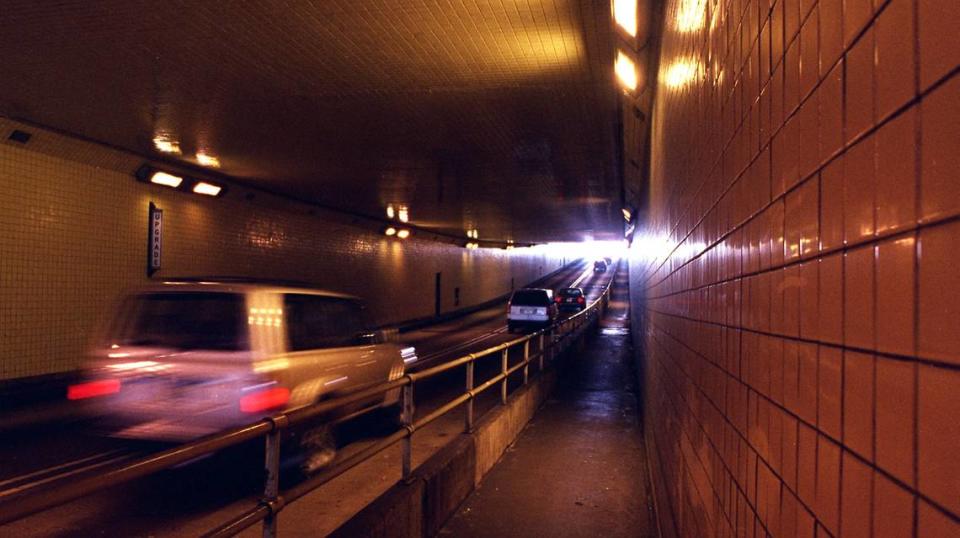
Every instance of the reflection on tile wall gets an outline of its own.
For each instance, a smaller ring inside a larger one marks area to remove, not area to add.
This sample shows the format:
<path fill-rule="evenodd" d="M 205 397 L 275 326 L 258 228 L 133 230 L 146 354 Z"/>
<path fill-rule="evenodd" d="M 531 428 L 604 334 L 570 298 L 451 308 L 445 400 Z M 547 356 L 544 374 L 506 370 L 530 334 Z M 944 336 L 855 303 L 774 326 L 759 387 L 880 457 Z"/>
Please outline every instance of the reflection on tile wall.
<path fill-rule="evenodd" d="M 220 199 L 210 199 L 135 182 L 132 173 L 143 162 L 139 158 L 98 146 L 0 119 L 0 258 L 0 380 L 67 371 L 76 367 L 95 329 L 121 290 L 149 283 L 145 273 L 148 204 L 152 201 L 164 210 L 163 269 L 153 277 L 228 275 L 299 280 L 366 298 L 377 321 L 385 323 L 432 315 L 434 307 L 435 272 L 442 272 L 443 310 L 454 309 L 453 289 L 460 287 L 461 307 L 482 302 L 509 291 L 512 279 L 518 286 L 558 268 L 561 260 L 524 249 L 508 251 L 489 249 L 470 250 L 430 241 L 388 239 L 375 230 L 356 226 L 346 218 L 261 193 L 248 201 L 239 188 Z M 26 147 L 5 138 L 16 126 L 34 133 Z"/>
<path fill-rule="evenodd" d="M 646 230 L 632 242 L 631 273 L 636 338 L 643 349 L 647 437 L 662 526 L 667 536 L 867 536 L 960 537 L 960 175 L 960 44 L 956 32 L 960 2 L 949 0 L 674 0 L 667 2 L 656 107 L 653 118 L 650 206 Z"/>

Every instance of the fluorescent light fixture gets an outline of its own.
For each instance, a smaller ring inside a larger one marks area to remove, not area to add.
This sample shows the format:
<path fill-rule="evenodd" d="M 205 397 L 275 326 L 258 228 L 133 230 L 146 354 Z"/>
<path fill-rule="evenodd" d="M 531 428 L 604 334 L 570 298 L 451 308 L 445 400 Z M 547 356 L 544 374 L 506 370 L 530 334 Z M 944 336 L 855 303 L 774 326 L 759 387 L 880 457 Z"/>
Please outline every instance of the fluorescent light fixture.
<path fill-rule="evenodd" d="M 696 76 L 698 66 L 694 61 L 688 60 L 681 60 L 672 64 L 667 70 L 664 79 L 665 84 L 669 87 L 678 88 L 687 84 Z"/>
<path fill-rule="evenodd" d="M 179 154 L 180 152 L 179 142 L 171 138 L 167 135 L 158 135 L 153 138 L 154 147 L 159 151 L 165 153 L 170 153 Z"/>
<path fill-rule="evenodd" d="M 194 193 L 206 195 L 211 196 L 218 196 L 223 189 L 219 186 L 200 181 L 192 189 Z"/>
<path fill-rule="evenodd" d="M 411 234 L 410 230 L 406 229 L 401 229 L 397 231 L 396 236 L 401 239 L 405 239 L 409 237 Z"/>
<path fill-rule="evenodd" d="M 614 0 L 614 18 L 617 24 L 632 37 L 636 37 L 637 31 L 637 0 Z"/>
<path fill-rule="evenodd" d="M 627 89 L 631 91 L 637 89 L 638 77 L 636 67 L 632 59 L 622 51 L 618 51 L 618 55 L 615 66 L 615 72 L 622 85 Z"/>
<path fill-rule="evenodd" d="M 204 166 L 215 168 L 220 168 L 220 162 L 218 158 L 208 154 L 204 152 L 198 152 L 196 155 L 196 159 L 198 163 Z"/>
<path fill-rule="evenodd" d="M 166 172 L 156 171 L 150 176 L 150 182 L 156 184 L 176 188 L 180 186 L 183 181 L 183 178 Z"/>
<path fill-rule="evenodd" d="M 706 0 L 681 0 L 678 6 L 676 17 L 676 25 L 679 32 L 684 33 L 694 32 L 703 28 L 706 14 Z"/>
<path fill-rule="evenodd" d="M 384 230 L 384 234 L 387 236 L 393 236 L 397 234 L 397 232 L 396 228 L 392 227 L 388 227 Z"/>
<path fill-rule="evenodd" d="M 395 210 L 393 205 L 389 204 L 386 208 L 386 212 L 387 218 L 392 219 L 395 217 Z"/>
<path fill-rule="evenodd" d="M 398 219 L 402 222 L 406 223 L 409 219 L 409 212 L 407 206 L 401 206 L 398 211 Z"/>

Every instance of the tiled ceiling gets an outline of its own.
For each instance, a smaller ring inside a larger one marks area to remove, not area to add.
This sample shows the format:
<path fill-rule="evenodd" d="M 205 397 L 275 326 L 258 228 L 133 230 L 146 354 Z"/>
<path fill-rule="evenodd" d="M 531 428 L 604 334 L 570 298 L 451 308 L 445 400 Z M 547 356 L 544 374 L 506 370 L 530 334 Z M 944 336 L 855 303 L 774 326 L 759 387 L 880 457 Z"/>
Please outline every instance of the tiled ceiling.
<path fill-rule="evenodd" d="M 220 172 L 245 184 L 380 218 L 388 204 L 407 205 L 414 224 L 457 235 L 476 227 L 482 239 L 536 241 L 581 239 L 585 236 L 622 236 L 618 93 L 612 70 L 616 39 L 608 0 L 308 0 L 280 2 L 105 1 L 45 2 L 6 0 L 0 13 L 0 113 L 156 157 L 155 137 L 179 143 L 179 160 L 195 164 L 198 151 L 219 158 Z"/>

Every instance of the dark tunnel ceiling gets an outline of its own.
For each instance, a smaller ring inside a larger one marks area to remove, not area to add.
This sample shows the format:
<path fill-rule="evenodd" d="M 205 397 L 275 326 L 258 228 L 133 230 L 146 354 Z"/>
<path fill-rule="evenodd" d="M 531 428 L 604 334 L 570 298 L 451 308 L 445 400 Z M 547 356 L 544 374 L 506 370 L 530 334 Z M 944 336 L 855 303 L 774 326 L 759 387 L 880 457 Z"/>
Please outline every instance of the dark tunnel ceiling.
<path fill-rule="evenodd" d="M 381 218 L 388 203 L 408 205 L 414 224 L 458 235 L 477 227 L 481 238 L 538 241 L 621 237 L 617 91 L 612 69 L 616 39 L 608 0 L 343 0 L 224 3 L 129 1 L 42 3 L 6 0 L 0 19 L 1 114 L 70 132 L 158 158 L 153 139 L 162 136 L 180 143 L 180 160 L 195 163 L 198 150 L 220 159 L 219 172 L 261 188 Z"/>

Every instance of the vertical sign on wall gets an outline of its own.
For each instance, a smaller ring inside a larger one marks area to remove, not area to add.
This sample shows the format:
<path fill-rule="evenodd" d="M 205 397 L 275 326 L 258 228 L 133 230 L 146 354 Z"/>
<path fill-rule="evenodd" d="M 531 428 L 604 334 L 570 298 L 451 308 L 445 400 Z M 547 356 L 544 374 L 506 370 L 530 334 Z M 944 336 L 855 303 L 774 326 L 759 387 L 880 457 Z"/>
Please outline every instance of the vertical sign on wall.
<path fill-rule="evenodd" d="M 152 202 L 149 205 L 148 247 L 148 256 L 147 273 L 150 277 L 161 268 L 162 240 L 163 211 Z"/>

